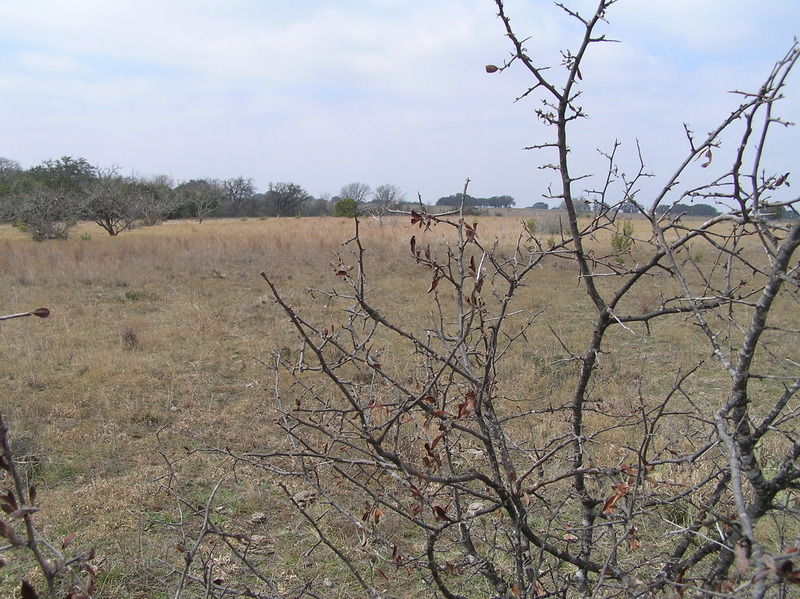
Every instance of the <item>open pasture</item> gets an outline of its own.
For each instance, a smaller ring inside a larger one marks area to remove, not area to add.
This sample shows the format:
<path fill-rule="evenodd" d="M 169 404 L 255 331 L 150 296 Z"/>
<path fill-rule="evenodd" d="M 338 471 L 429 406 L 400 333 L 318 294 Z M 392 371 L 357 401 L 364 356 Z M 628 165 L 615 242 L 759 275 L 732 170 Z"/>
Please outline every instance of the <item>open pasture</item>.
<path fill-rule="evenodd" d="M 353 221 L 327 218 L 210 221 L 172 222 L 108 237 L 96 225 L 81 224 L 69 240 L 37 243 L 8 225 L 0 226 L 0 311 L 5 314 L 48 307 L 50 318 L 0 321 L 0 407 L 9 426 L 14 450 L 38 490 L 41 528 L 53 541 L 75 532 L 77 545 L 97 547 L 100 591 L 107 597 L 167 597 L 174 580 L 168 564 L 180 563 L 178 530 L 162 524 L 181 520 L 167 476 L 193 481 L 196 502 L 203 503 L 217 480 L 226 480 L 219 520 L 247 522 L 270 562 L 277 587 L 289 588 L 309 559 L 295 550 L 300 521 L 270 481 L 243 468 L 234 473 L 205 449 L 239 452 L 257 451 L 282 444 L 274 402 L 275 356 L 293 356 L 299 344 L 286 316 L 272 301 L 260 272 L 265 270 L 294 309 L 323 328 L 343 320 L 337 304 L 308 289 L 331 289 L 340 284 L 330 263 L 353 264 L 350 248 L 341 244 L 353 236 Z M 499 366 L 498 393 L 509 416 L 536 406 L 566 404 L 572 391 L 575 365 L 569 354 L 584 347 L 594 319 L 572 258 L 551 256 L 529 276 L 515 303 L 509 326 L 542 312 L 525 336 Z M 602 406 L 595 416 L 598 429 L 637 411 L 661 386 L 709 352 L 698 330 L 669 323 L 688 320 L 686 315 L 655 321 L 648 332 L 641 323 L 616 329 L 610 341 L 629 350 L 601 356 L 594 397 Z M 453 232 L 436 227 L 425 233 L 400 216 L 361 223 L 371 297 L 384 313 L 411 330 L 424 328 L 431 317 L 430 273 L 414 262 L 408 245 L 412 235 L 441 256 Z M 479 239 L 512 257 L 519 238 L 527 245 L 524 221 L 513 217 L 477 217 Z M 657 308 L 674 283 L 667 277 L 652 276 L 617 312 L 643 313 Z M 631 458 L 627 446 L 641 431 L 612 428 L 596 438 L 609 465 Z M 36 579 L 35 568 L 21 553 L 14 553 L 0 582 L 0 594 L 10 596 L 20 575 Z M 554 411 L 527 433 L 530 444 L 562 432 L 566 425 Z M 380 349 L 388 369 L 413 369 L 411 356 L 396 353 L 389 337 Z M 721 378 L 693 376 L 694 399 L 708 397 L 712 406 Z M 338 564 L 314 560 L 320 577 L 347 586 L 348 577 Z M 611 233 L 602 230 L 588 242 L 598 259 L 611 253 Z M 685 251 L 700 264 L 715 254 L 700 241 Z M 619 266 L 645 259 L 636 243 L 618 262 Z M 661 441 L 680 443 L 681 430 L 658 430 Z M 649 238 L 644 221 L 634 220 L 634 237 Z M 775 316 L 796 323 L 798 314 L 787 309 Z M 536 234 L 543 244 L 553 233 Z M 789 352 L 800 362 L 796 347 Z M 741 272 L 744 283 L 752 274 Z"/>

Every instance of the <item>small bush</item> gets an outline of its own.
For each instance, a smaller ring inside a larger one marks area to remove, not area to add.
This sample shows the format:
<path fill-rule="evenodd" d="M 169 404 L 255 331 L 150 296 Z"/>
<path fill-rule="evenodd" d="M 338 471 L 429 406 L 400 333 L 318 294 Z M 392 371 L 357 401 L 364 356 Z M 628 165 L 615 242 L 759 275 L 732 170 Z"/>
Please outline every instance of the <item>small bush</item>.
<path fill-rule="evenodd" d="M 157 294 L 147 291 L 140 291 L 132 290 L 124 293 L 124 296 L 119 297 L 117 301 L 124 303 L 127 302 L 154 301 L 160 299 Z"/>
<path fill-rule="evenodd" d="M 628 252 L 635 242 L 633 236 L 633 222 L 627 219 L 623 224 L 621 232 L 618 228 L 613 234 L 611 240 L 611 245 L 612 249 L 616 254 L 620 254 Z"/>
<path fill-rule="evenodd" d="M 124 347 L 131 350 L 139 348 L 140 344 L 139 337 L 135 330 L 131 327 L 126 327 L 121 336 Z"/>
<path fill-rule="evenodd" d="M 359 212 L 358 207 L 358 203 L 356 200 L 349 198 L 345 198 L 336 202 L 333 209 L 332 216 L 337 217 L 354 218 L 358 216 Z"/>

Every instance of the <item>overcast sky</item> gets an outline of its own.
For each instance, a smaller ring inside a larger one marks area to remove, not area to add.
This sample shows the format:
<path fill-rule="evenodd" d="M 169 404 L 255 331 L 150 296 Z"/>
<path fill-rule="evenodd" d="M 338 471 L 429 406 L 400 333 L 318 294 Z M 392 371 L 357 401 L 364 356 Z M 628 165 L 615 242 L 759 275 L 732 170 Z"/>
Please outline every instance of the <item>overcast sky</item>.
<path fill-rule="evenodd" d="M 272 181 L 297 182 L 314 195 L 335 194 L 349 182 L 397 185 L 413 200 L 419 192 L 427 203 L 459 191 L 469 176 L 472 196 L 512 195 L 520 208 L 541 200 L 551 175 L 536 167 L 553 157 L 522 149 L 545 140 L 550 132 L 535 120 L 536 98 L 513 102 L 531 83 L 522 68 L 488 76 L 483 65 L 502 63 L 512 49 L 491 0 L 19 0 L 1 0 L 0 5 L 0 155 L 17 160 L 25 168 L 62 155 L 79 156 L 99 166 L 119 165 L 125 173 L 172 175 L 177 182 L 194 178 L 253 177 L 260 192 Z M 618 138 L 631 166 L 638 138 L 650 171 L 661 178 L 670 175 L 687 146 L 681 122 L 705 134 L 740 102 L 729 90 L 756 91 L 776 59 L 783 56 L 800 30 L 799 0 L 621 0 L 611 8 L 603 32 L 622 43 L 596 45 L 583 70 L 583 106 L 591 118 L 577 126 L 571 141 L 580 171 L 595 172 L 601 167 L 596 149 L 608 150 Z M 575 47 L 576 25 L 548 0 L 506 0 L 506 9 L 530 53 L 562 81 L 559 48 Z M 776 135 L 776 170 L 796 166 L 798 130 Z M 800 121 L 800 73 L 796 73 L 780 112 L 791 120 Z M 597 1 L 578 0 L 566 3 L 589 14 Z"/>

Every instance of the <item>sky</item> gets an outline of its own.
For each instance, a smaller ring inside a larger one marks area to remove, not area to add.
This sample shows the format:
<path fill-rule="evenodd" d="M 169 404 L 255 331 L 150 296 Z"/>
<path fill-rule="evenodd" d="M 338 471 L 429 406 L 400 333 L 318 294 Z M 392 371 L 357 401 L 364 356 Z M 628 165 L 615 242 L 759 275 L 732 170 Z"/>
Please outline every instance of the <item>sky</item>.
<path fill-rule="evenodd" d="M 30 167 L 59 156 L 82 157 L 101 167 L 117 166 L 123 174 L 172 176 L 177 182 L 202 178 L 251 177 L 261 192 L 272 182 L 296 182 L 314 196 L 333 195 L 350 182 L 397 185 L 409 199 L 434 203 L 438 198 L 461 191 L 468 177 L 472 196 L 511 195 L 519 208 L 543 200 L 554 175 L 538 166 L 553 161 L 553 155 L 523 148 L 548 140 L 553 131 L 536 120 L 537 96 L 515 101 L 532 83 L 522 67 L 487 75 L 485 64 L 503 64 L 513 50 L 491 0 L 5 0 L 0 3 L 0 155 Z M 593 45 L 582 71 L 581 102 L 589 118 L 576 124 L 569 140 L 575 158 L 574 173 L 595 175 L 585 180 L 587 190 L 600 184 L 606 164 L 602 156 L 619 140 L 622 168 L 637 169 L 637 142 L 654 183 L 670 175 L 688 151 L 683 122 L 699 134 L 710 131 L 741 102 L 731 91 L 755 91 L 800 33 L 799 0 L 620 0 L 610 8 L 600 32 L 619 42 Z M 581 33 L 576 22 L 548 0 L 505 0 L 506 11 L 529 53 L 559 84 L 564 79 L 560 50 L 575 47 Z M 791 171 L 797 160 L 797 128 L 778 131 L 773 141 L 775 171 Z M 779 114 L 791 121 L 800 122 L 800 71 L 791 80 Z M 597 0 L 566 0 L 568 5 L 588 17 Z"/>

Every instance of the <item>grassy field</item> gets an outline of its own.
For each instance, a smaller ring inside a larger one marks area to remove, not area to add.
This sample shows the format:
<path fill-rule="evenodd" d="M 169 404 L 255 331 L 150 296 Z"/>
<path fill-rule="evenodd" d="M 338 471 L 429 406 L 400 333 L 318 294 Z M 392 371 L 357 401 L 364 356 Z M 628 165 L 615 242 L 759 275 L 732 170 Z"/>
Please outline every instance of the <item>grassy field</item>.
<path fill-rule="evenodd" d="M 172 222 L 108 237 L 95 225 L 81 224 L 68 241 L 36 243 L 9 225 L 0 226 L 0 312 L 5 314 L 47 307 L 53 314 L 46 320 L 27 318 L 0 322 L 0 407 L 10 428 L 14 450 L 37 488 L 42 513 L 36 516 L 44 534 L 54 542 L 75 532 L 75 547 L 98 548 L 100 597 L 157 597 L 170 595 L 169 564 L 180 563 L 179 530 L 180 517 L 170 485 L 178 479 L 197 504 L 205 502 L 215 482 L 221 479 L 219 519 L 245 521 L 273 571 L 278 588 L 290 588 L 310 559 L 295 550 L 304 531 L 272 481 L 246 471 L 234 472 L 206 448 L 253 451 L 281 443 L 275 421 L 273 355 L 294 352 L 298 344 L 285 316 L 272 302 L 260 271 L 267 272 L 292 306 L 320 325 L 341 319 L 336 306 L 307 289 L 332 287 L 338 283 L 329 263 L 350 258 L 340 244 L 353 235 L 353 222 L 330 218 Z M 570 394 L 574 365 L 565 361 L 565 346 L 579 351 L 594 321 L 572 260 L 551 259 L 518 297 L 519 319 L 545 308 L 548 324 L 531 328 L 526 340 L 504 364 L 500 393 L 509 395 L 509 414 L 534 401 L 561 403 Z M 626 414 L 636 410 L 636 402 L 698 357 L 702 342 L 665 321 L 645 336 L 642 327 L 614 332 L 614 342 L 631 345 L 630 360 L 614 355 L 601 363 L 602 400 L 610 413 Z M 409 253 L 410 226 L 405 219 L 364 222 L 362 231 L 374 301 L 399 321 L 417 328 L 429 318 L 428 274 L 416 267 Z M 479 217 L 479 234 L 511 249 L 524 227 L 518 217 Z M 20 575 L 36 580 L 34 565 L 17 552 L 0 578 L 0 596 L 11 596 Z M 669 283 L 655 277 L 620 312 L 654 310 Z M 349 578 L 338 566 L 317 563 L 319 581 L 347 597 Z M 626 438 L 607 438 L 609 459 L 622 459 Z M 447 233 L 435 229 L 425 237 L 434 252 L 440 251 Z M 541 422 L 530 438 L 544 438 L 564 423 Z M 599 255 L 610 252 L 610 238 L 601 236 L 591 242 Z M 715 379 L 707 379 L 699 393 L 713 395 Z M 704 247 L 691 249 L 701 261 Z M 227 572 L 234 577 L 237 565 L 229 564 Z M 404 369 L 401 356 L 394 367 Z"/>

